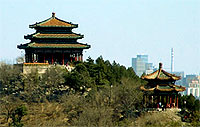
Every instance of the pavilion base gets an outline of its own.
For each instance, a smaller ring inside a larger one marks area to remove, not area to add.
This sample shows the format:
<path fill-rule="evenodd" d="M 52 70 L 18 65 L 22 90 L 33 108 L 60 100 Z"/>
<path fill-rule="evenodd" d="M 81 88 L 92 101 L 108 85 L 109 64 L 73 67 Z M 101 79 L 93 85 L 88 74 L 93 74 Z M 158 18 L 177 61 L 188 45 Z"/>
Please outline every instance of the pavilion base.
<path fill-rule="evenodd" d="M 23 63 L 21 64 L 15 64 L 15 66 L 18 66 L 23 74 L 28 74 L 32 72 L 33 70 L 37 70 L 38 72 L 38 74 L 43 74 L 45 73 L 47 69 L 57 66 L 61 67 L 62 68 L 67 70 L 65 71 L 69 71 L 69 72 L 73 70 L 74 68 L 73 66 L 67 65 L 58 65 L 60 64 L 55 65 L 46 63 Z"/>
<path fill-rule="evenodd" d="M 151 112 L 165 111 L 171 111 L 176 112 L 180 112 L 181 110 L 182 109 L 178 108 L 174 107 L 176 108 L 163 108 L 165 109 L 159 108 L 144 108 L 144 111 Z"/>

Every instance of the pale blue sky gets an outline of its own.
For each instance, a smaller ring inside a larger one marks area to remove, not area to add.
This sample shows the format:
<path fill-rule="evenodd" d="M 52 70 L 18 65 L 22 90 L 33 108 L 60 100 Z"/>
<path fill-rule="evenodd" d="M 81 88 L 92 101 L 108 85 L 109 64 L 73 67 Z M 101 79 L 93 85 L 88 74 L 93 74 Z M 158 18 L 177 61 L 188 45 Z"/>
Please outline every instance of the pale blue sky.
<path fill-rule="evenodd" d="M 175 58 L 175 71 L 185 71 L 186 74 L 200 74 L 200 0 L 0 0 L 0 59 L 13 59 L 21 55 L 21 51 L 15 47 L 22 43 L 29 42 L 28 40 L 24 40 L 23 36 L 34 32 L 34 30 L 29 28 L 29 25 L 46 19 L 50 17 L 52 12 L 56 12 L 56 17 L 71 22 L 79 24 L 79 28 L 73 31 L 79 33 L 84 34 L 85 38 L 78 42 L 86 42 L 92 46 L 90 50 L 85 50 L 84 55 L 85 60 L 89 55 L 94 59 L 101 55 L 106 59 L 112 61 L 114 60 L 119 63 L 128 67 L 131 66 L 131 58 L 136 56 L 138 54 L 149 54 L 149 62 L 154 63 L 157 67 L 159 62 L 163 62 L 165 68 L 170 68 L 170 52 L 171 48 L 174 48 Z"/>

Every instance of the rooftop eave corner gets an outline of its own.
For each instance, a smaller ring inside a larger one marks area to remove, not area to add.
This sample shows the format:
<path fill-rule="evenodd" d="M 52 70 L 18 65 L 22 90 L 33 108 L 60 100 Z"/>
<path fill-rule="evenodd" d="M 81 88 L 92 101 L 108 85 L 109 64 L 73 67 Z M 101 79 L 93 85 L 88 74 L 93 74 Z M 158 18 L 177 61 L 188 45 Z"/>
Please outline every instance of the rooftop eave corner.
<path fill-rule="evenodd" d="M 33 28 L 40 27 L 38 24 L 38 22 L 37 22 L 34 24 L 29 25 L 29 28 Z"/>
<path fill-rule="evenodd" d="M 24 44 L 17 45 L 17 48 L 20 49 L 24 49 L 26 48 L 22 45 Z"/>
<path fill-rule="evenodd" d="M 84 35 L 78 34 L 80 35 L 80 39 L 84 38 Z"/>
<path fill-rule="evenodd" d="M 174 80 L 180 80 L 182 78 L 180 77 L 176 77 L 178 78 L 174 78 Z"/>
<path fill-rule="evenodd" d="M 78 28 L 78 24 L 74 24 L 71 22 L 67 22 L 70 23 L 72 25 L 71 28 Z"/>
<path fill-rule="evenodd" d="M 87 48 L 86 49 L 92 48 L 91 47 L 91 45 L 87 45 Z"/>
<path fill-rule="evenodd" d="M 21 44 L 16 46 L 18 47 L 16 48 L 21 49 Z"/>
<path fill-rule="evenodd" d="M 78 24 L 73 24 L 74 26 L 74 28 L 78 28 Z"/>
<path fill-rule="evenodd" d="M 184 87 L 180 85 L 180 86 L 183 90 L 184 92 L 186 89 L 186 87 Z"/>
<path fill-rule="evenodd" d="M 151 79 L 148 74 L 146 75 L 141 75 L 140 79 L 145 80 L 150 80 Z"/>
<path fill-rule="evenodd" d="M 91 45 L 89 45 L 86 43 L 87 44 L 82 44 L 86 46 L 85 50 L 86 49 L 92 48 L 91 47 Z M 79 44 L 81 44 L 80 42 Z"/>
<path fill-rule="evenodd" d="M 29 25 L 29 28 L 35 28 L 37 26 L 35 25 Z"/>
<path fill-rule="evenodd" d="M 31 39 L 33 37 L 30 35 L 24 35 L 24 39 Z"/>

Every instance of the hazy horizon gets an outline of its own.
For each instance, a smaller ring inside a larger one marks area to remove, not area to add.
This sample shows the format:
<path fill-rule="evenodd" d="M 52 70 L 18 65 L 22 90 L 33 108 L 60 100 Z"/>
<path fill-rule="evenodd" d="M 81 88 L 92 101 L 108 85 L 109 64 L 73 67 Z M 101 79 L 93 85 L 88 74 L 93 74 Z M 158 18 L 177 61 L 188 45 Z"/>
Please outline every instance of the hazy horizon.
<path fill-rule="evenodd" d="M 24 35 L 35 33 L 35 30 L 29 28 L 29 25 L 42 21 L 50 17 L 52 12 L 55 12 L 57 17 L 63 20 L 79 24 L 79 27 L 74 30 L 74 32 L 84 34 L 84 39 L 77 40 L 80 42 L 87 43 L 92 47 L 88 50 L 84 50 L 84 59 L 87 59 L 89 55 L 94 59 L 102 55 L 105 60 L 115 61 L 127 67 L 131 67 L 131 58 L 135 57 L 139 54 L 147 54 L 149 57 L 149 62 L 158 67 L 158 63 L 162 61 L 164 69 L 170 68 L 171 56 L 171 48 L 174 48 L 174 60 L 175 64 L 174 71 L 183 71 L 187 74 L 200 74 L 200 5 L 200 1 L 196 0 L 170 0 L 166 1 L 154 0 L 149 1 L 145 0 L 108 0 L 110 1 L 104 0 L 58 0 L 60 1 L 53 0 L 49 1 L 45 0 L 42 1 L 38 0 L 31 1 L 23 0 L 0 0 L 0 60 L 5 59 L 14 59 L 21 55 L 21 50 L 17 49 L 17 45 L 29 42 L 29 40 L 24 40 Z"/>

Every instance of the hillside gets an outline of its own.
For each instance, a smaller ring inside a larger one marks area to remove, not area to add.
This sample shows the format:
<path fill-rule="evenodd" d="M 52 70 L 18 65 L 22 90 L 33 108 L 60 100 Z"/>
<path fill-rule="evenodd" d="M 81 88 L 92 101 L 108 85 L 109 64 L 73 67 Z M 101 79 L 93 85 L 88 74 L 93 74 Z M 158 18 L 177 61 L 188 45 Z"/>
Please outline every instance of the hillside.
<path fill-rule="evenodd" d="M 51 103 L 48 102 L 44 103 L 27 105 L 28 109 L 28 113 L 22 120 L 25 126 L 31 127 L 40 126 L 64 126 L 69 125 L 70 120 L 70 116 L 68 115 L 72 115 L 75 111 L 71 110 L 70 114 L 66 114 L 65 103 Z M 153 127 L 158 126 L 163 127 L 167 127 L 187 125 L 187 126 L 190 124 L 181 121 L 181 119 L 180 114 L 176 111 L 178 110 L 166 110 L 168 111 L 160 112 L 152 112 L 146 113 L 142 115 L 135 120 L 133 119 L 128 119 L 130 120 L 122 123 L 119 123 L 119 125 L 125 125 L 143 127 Z M 6 126 L 4 127 L 8 126 L 5 115 L 1 112 L 0 119 L 0 125 L 1 127 Z M 82 124 L 86 125 L 88 121 L 87 120 L 85 121 L 86 118 L 82 118 L 73 122 L 77 124 Z M 95 122 L 102 122 L 103 123 L 99 125 L 102 125 L 105 121 L 106 125 L 106 118 L 102 118 Z M 91 111 L 92 115 L 96 115 L 94 114 L 96 113 Z M 12 121 L 10 117 L 8 121 Z M 102 113 L 103 116 L 103 111 L 102 111 L 98 113 Z M 90 119 L 92 118 L 87 116 L 89 120 Z"/>
<path fill-rule="evenodd" d="M 0 67 L 0 126 L 8 126 L 8 125 L 16 127 L 29 126 L 27 127 L 36 126 L 158 126 L 165 126 L 169 125 L 173 126 L 177 126 L 181 125 L 180 116 L 173 112 L 163 112 L 149 113 L 143 111 L 143 92 L 138 88 L 142 85 L 147 84 L 136 75 L 132 68 L 127 68 L 115 62 L 111 63 L 108 61 L 104 61 L 102 57 L 100 57 L 95 61 L 89 58 L 84 62 L 71 63 L 76 67 L 73 71 L 69 72 L 64 69 L 57 66 L 48 69 L 45 74 L 39 75 L 37 70 L 32 70 L 32 72 L 28 74 L 23 74 L 16 66 L 3 64 Z M 191 96 L 180 97 L 180 108 L 186 108 L 189 113 L 189 119 L 188 123 L 194 123 L 194 125 L 199 125 L 199 116 L 200 102 L 191 95 Z M 185 106 L 183 103 L 184 99 L 187 103 Z"/>

